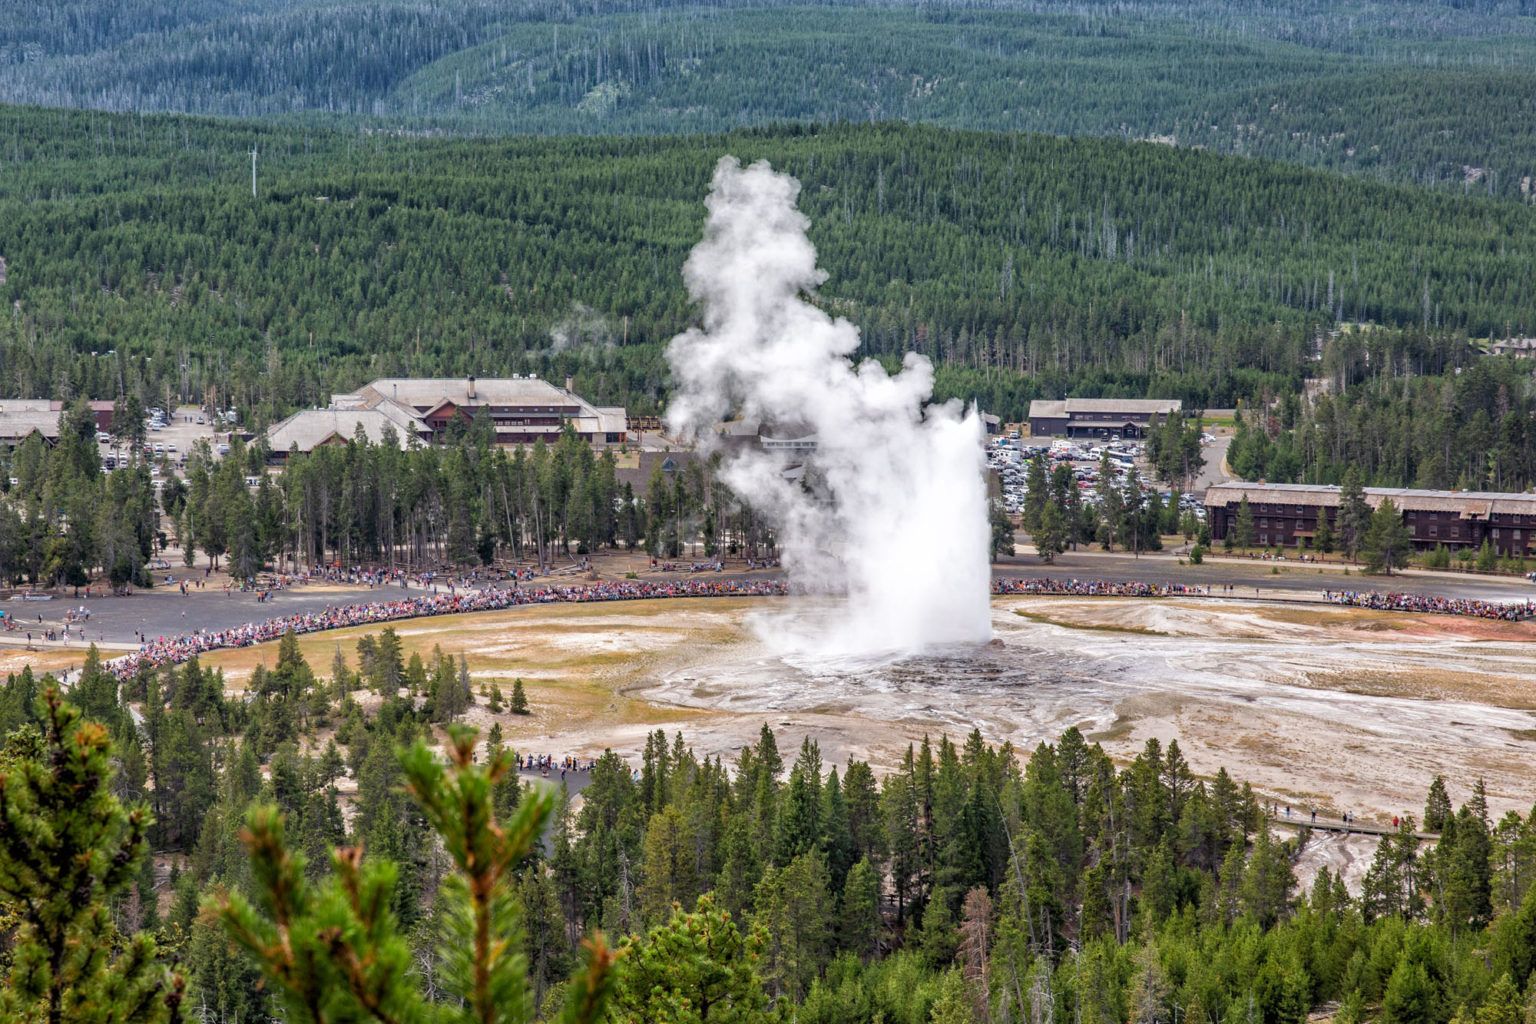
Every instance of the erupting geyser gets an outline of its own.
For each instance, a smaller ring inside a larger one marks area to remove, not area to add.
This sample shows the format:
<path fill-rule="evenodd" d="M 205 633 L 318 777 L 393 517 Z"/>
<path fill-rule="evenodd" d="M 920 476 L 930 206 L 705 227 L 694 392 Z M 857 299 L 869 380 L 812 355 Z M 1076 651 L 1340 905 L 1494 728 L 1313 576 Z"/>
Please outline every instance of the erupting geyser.
<path fill-rule="evenodd" d="M 842 613 L 799 641 L 825 653 L 861 655 L 918 651 L 938 644 L 981 643 L 990 638 L 988 527 L 981 424 L 975 411 L 954 402 L 930 404 L 934 374 L 928 359 L 910 352 L 894 377 L 873 360 L 854 364 L 849 357 L 860 344 L 856 327 L 811 305 L 804 296 L 825 280 L 806 232 L 810 221 L 795 207 L 800 183 L 760 162 L 744 169 L 734 157 L 722 158 L 713 176 L 704 235 L 686 262 L 683 274 L 691 296 L 702 307 L 703 325 L 673 338 L 667 354 L 678 388 L 667 414 L 669 428 L 707 449 L 715 443 L 717 424 L 734 414 L 785 436 L 814 435 L 815 449 L 794 456 L 805 465 L 804 478 L 786 476 L 784 455 L 754 446 L 724 453 L 723 480 L 775 526 L 784 565 L 798 590 L 845 596 Z"/>

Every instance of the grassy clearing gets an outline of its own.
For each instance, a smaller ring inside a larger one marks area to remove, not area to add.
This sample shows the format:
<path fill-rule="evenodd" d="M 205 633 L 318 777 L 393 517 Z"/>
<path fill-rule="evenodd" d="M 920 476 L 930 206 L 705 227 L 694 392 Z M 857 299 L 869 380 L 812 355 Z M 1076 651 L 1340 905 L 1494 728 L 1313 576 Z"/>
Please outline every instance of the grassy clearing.
<path fill-rule="evenodd" d="M 451 658 L 465 657 L 475 684 L 477 704 L 468 720 L 483 728 L 499 720 L 509 740 L 530 751 L 542 749 L 539 738 L 557 733 L 633 725 L 670 724 L 710 717 L 712 712 L 661 707 L 629 695 L 632 685 L 662 669 L 675 655 L 685 650 L 730 645 L 740 636 L 732 617 L 747 605 L 742 599 L 714 601 L 654 601 L 576 605 L 540 605 L 495 612 L 408 620 L 394 624 L 407 661 L 414 653 L 429 661 L 436 647 Z M 357 639 L 378 633 L 383 626 L 365 626 L 301 636 L 299 648 L 317 674 L 328 676 L 338 648 L 349 667 L 355 669 Z M 224 670 L 227 689 L 243 690 L 256 666 L 274 664 L 278 645 L 274 642 L 249 648 L 213 652 L 202 658 L 205 665 Z M 522 678 L 532 711 L 530 716 L 490 715 L 480 694 L 482 684 L 499 684 L 506 699 L 515 678 Z"/>
<path fill-rule="evenodd" d="M 23 647 L 0 647 L 0 674 L 6 675 L 19 672 L 29 664 L 35 674 L 64 670 L 79 667 L 85 661 L 86 651 L 81 649 L 49 649 L 28 651 Z"/>

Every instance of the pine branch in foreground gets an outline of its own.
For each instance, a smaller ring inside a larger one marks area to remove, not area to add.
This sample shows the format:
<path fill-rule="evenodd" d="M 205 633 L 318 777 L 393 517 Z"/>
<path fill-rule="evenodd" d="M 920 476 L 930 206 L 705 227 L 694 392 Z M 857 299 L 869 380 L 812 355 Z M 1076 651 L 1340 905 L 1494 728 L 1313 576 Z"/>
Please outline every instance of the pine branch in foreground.
<path fill-rule="evenodd" d="M 83 721 L 80 712 L 51 687 L 43 694 L 37 710 L 40 731 L 29 728 L 14 733 L 0 756 L 0 902 L 14 909 L 18 925 L 10 971 L 0 992 L 0 1018 L 19 1024 L 156 1024 L 179 1021 L 183 982 L 159 961 L 154 940 L 143 934 L 125 939 L 114 926 L 109 908 L 111 897 L 134 883 L 146 852 L 151 816 L 143 805 L 126 806 L 112 794 L 112 746 L 105 725 Z"/>
<path fill-rule="evenodd" d="M 295 1020 L 324 1024 L 347 1021 L 411 1024 L 421 1021 L 473 1024 L 525 1024 L 536 1016 L 522 943 L 521 912 L 513 887 L 514 873 L 532 851 L 551 812 L 554 798 L 546 793 L 529 794 L 506 823 L 496 821 L 493 793 L 513 765 L 511 753 L 498 748 L 483 766 L 475 763 L 475 729 L 451 727 L 447 765 L 419 741 L 401 757 L 408 792 L 417 801 L 455 867 L 435 898 L 444 901 L 444 1000 L 428 1002 L 410 971 L 410 947 L 389 907 L 398 872 L 393 862 L 365 859 L 359 847 L 338 848 L 333 855 L 335 875 L 317 886 L 305 880 L 304 858 L 287 847 L 281 815 L 270 805 L 253 810 L 243 837 L 252 859 L 257 896 L 256 905 L 235 893 L 209 902 L 208 909 L 221 920 L 231 937 L 256 960 Z M 599 933 L 586 943 L 586 963 L 568 987 L 562 1024 L 593 1024 L 602 1017 L 609 995 L 615 956 Z"/>

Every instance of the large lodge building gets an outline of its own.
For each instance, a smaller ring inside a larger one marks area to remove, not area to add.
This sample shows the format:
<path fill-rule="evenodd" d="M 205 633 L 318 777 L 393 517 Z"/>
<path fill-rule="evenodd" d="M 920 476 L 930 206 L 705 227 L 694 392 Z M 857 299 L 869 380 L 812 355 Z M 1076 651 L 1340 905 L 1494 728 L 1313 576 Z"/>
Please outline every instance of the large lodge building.
<path fill-rule="evenodd" d="M 270 428 L 267 438 L 272 461 L 282 461 L 291 451 L 308 452 L 327 444 L 345 444 L 360 430 L 374 444 L 392 436 L 401 447 L 442 441 L 455 424 L 468 425 L 478 416 L 487 415 L 499 446 L 531 444 L 541 439 L 553 443 L 568 424 L 581 439 L 598 448 L 622 445 L 629 439 L 626 410 L 618 407 L 597 407 L 573 392 L 569 378 L 563 389 L 534 376 L 478 380 L 474 378 L 381 378 L 350 394 L 333 395 L 328 408 L 298 412 Z"/>
<path fill-rule="evenodd" d="M 1180 400 L 1141 399 L 1069 398 L 1064 400 L 1036 400 L 1031 402 L 1028 415 L 1031 437 L 1103 438 L 1115 436 L 1125 439 L 1142 438 L 1155 421 L 1166 419 L 1182 410 Z"/>
<path fill-rule="evenodd" d="M 1475 492 L 1365 487 L 1365 500 L 1374 510 L 1388 497 L 1399 510 L 1417 549 L 1479 547 L 1487 540 L 1503 557 L 1536 554 L 1536 493 Z M 1320 510 L 1327 509 L 1330 523 L 1336 532 L 1340 494 L 1339 487 L 1322 485 L 1230 483 L 1216 484 L 1207 490 L 1205 501 L 1212 538 L 1221 542 L 1235 526 L 1241 500 L 1246 496 L 1253 517 L 1255 543 L 1262 547 L 1312 546 Z"/>

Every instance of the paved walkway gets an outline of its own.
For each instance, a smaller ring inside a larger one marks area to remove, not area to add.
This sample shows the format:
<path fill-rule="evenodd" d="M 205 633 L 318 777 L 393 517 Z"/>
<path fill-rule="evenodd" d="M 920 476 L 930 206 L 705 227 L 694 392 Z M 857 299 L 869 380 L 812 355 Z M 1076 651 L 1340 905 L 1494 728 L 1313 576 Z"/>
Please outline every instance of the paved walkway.
<path fill-rule="evenodd" d="M 139 635 L 169 636 L 196 631 L 215 632 L 279 617 L 321 612 L 327 608 L 423 595 L 421 588 L 316 586 L 275 591 L 266 602 L 258 602 L 254 593 L 226 595 L 221 589 L 194 590 L 185 596 L 171 590 L 144 591 L 127 597 L 60 598 L 45 602 L 6 601 L 2 607 L 17 616 L 18 630 L 0 633 L 0 646 L 23 648 L 31 631 L 33 648 L 82 649 L 92 641 L 111 653 L 137 650 Z M 1170 554 L 1140 556 L 1084 550 L 1064 553 L 1053 565 L 1043 565 L 1034 556 L 1012 557 L 993 567 L 994 577 L 1104 580 L 1110 582 L 1171 583 L 1211 587 L 1211 596 L 1239 600 L 1274 600 L 1323 603 L 1325 590 L 1377 591 L 1492 601 L 1529 600 L 1536 592 L 1536 587 L 1523 579 L 1456 576 L 1444 573 L 1416 573 L 1386 577 L 1364 576 L 1356 569 L 1345 577 L 1343 565 L 1211 557 L 1201 566 L 1182 564 Z M 83 623 L 84 638 L 73 628 L 70 642 L 40 640 L 46 628 L 61 629 L 65 613 L 83 605 L 90 610 L 90 619 Z M 711 578 L 767 577 L 776 573 L 756 572 Z"/>
<path fill-rule="evenodd" d="M 591 772 L 587 768 L 567 769 L 563 774 L 557 769 L 550 769 L 547 775 L 542 769 L 520 769 L 518 773 L 520 778 L 526 781 L 540 782 L 555 786 L 563 786 L 568 797 L 575 797 L 591 784 Z"/>

